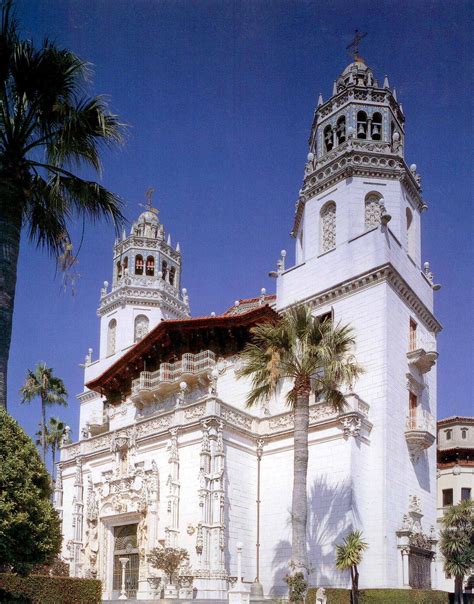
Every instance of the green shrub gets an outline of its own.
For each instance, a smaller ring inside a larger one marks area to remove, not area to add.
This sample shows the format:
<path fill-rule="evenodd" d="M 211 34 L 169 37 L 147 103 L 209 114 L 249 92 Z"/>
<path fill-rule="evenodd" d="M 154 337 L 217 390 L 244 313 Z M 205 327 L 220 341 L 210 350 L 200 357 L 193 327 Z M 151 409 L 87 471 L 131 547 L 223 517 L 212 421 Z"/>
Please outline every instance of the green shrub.
<path fill-rule="evenodd" d="M 97 604 L 101 602 L 101 582 L 97 580 L 66 577 L 53 577 L 34 575 L 26 577 L 10 574 L 0 574 L 0 602 L 12 602 L 26 604 Z"/>
<path fill-rule="evenodd" d="M 360 590 L 360 604 L 449 604 L 449 594 L 446 592 L 431 590 L 415 590 L 393 589 L 368 589 L 366 590 Z M 326 588 L 327 604 L 351 604 L 350 590 L 333 588 Z M 310 588 L 307 593 L 306 604 L 315 604 L 317 588 Z"/>
<path fill-rule="evenodd" d="M 361 591 L 360 604 L 449 604 L 449 593 L 440 591 L 415 589 L 411 590 L 389 589 L 369 589 Z"/>

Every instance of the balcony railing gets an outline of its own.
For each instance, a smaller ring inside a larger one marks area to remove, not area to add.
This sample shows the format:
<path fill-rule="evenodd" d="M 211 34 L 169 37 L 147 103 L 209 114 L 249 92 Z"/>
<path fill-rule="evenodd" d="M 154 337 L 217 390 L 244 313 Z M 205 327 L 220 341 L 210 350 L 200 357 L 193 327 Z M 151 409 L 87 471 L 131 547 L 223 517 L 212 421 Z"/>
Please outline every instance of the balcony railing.
<path fill-rule="evenodd" d="M 132 398 L 137 397 L 145 397 L 163 391 L 173 389 L 173 386 L 183 380 L 191 383 L 195 378 L 212 370 L 216 362 L 214 352 L 207 350 L 196 354 L 188 353 L 184 354 L 181 360 L 174 363 L 162 363 L 157 371 L 151 372 L 143 371 L 138 378 L 132 381 Z"/>
<path fill-rule="evenodd" d="M 407 357 L 409 364 L 417 368 L 423 374 L 431 370 L 438 357 L 438 353 L 436 351 L 436 341 L 431 338 L 425 338 L 417 337 L 416 332 L 411 332 L 409 340 L 409 350 L 407 354 Z"/>
<path fill-rule="evenodd" d="M 406 422 L 406 431 L 425 431 L 430 432 L 434 434 L 436 429 L 435 426 L 435 422 L 433 417 L 428 411 L 424 410 L 419 410 L 416 415 L 407 417 Z"/>
<path fill-rule="evenodd" d="M 409 450 L 413 460 L 416 461 L 421 453 L 435 442 L 436 434 L 436 425 L 433 417 L 427 410 L 418 410 L 416 414 L 406 418 L 405 432 L 405 436 Z"/>

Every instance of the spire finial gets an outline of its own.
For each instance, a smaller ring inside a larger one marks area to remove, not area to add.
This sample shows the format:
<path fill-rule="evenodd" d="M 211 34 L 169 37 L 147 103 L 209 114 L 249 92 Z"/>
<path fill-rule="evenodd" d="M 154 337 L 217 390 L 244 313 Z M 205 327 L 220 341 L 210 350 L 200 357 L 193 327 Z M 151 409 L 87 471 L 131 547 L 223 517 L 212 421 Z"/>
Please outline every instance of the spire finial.
<path fill-rule="evenodd" d="M 360 58 L 359 55 L 359 44 L 362 39 L 367 35 L 367 32 L 361 34 L 356 28 L 354 38 L 350 44 L 346 47 L 347 50 L 352 49 L 351 51 L 354 56 L 354 61 L 356 61 Z"/>
<path fill-rule="evenodd" d="M 145 204 L 138 204 L 142 207 L 146 209 L 146 211 L 152 212 L 154 214 L 158 215 L 159 211 L 155 208 L 153 207 L 152 202 L 152 196 L 155 191 L 155 188 L 150 186 L 145 193 L 145 196 L 146 200 Z"/>

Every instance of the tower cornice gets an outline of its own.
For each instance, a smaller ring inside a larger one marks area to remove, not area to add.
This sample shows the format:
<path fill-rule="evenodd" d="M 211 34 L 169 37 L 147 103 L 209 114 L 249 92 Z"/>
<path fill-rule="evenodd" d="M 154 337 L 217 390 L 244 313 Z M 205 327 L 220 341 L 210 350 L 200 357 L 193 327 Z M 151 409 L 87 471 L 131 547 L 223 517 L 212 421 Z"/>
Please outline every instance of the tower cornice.
<path fill-rule="evenodd" d="M 189 305 L 180 299 L 177 290 L 168 285 L 164 284 L 159 288 L 140 287 L 131 284 L 122 286 L 112 291 L 108 294 L 101 298 L 100 305 L 97 312 L 98 316 L 101 317 L 125 305 L 145 305 L 151 307 L 159 307 L 164 309 L 176 316 L 186 318 L 189 314 Z"/>
<path fill-rule="evenodd" d="M 355 176 L 395 180 L 401 180 L 406 187 L 413 202 L 420 212 L 427 207 L 422 198 L 420 185 L 402 157 L 391 152 L 391 145 L 383 141 L 366 141 L 358 139 L 351 139 L 337 147 L 331 152 L 319 158 L 310 159 L 306 166 L 303 186 L 296 204 L 294 224 L 290 235 L 295 236 L 299 228 L 306 202 L 344 179 Z"/>

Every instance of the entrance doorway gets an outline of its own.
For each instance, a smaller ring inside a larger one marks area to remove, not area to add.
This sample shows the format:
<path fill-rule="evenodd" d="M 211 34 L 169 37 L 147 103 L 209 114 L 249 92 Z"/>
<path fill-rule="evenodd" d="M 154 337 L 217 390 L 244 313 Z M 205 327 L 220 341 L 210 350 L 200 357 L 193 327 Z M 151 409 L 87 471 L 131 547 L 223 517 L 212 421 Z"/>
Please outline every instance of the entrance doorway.
<path fill-rule="evenodd" d="M 138 587 L 139 559 L 139 553 L 137 539 L 137 524 L 129 524 L 120 526 L 114 528 L 114 555 L 113 578 L 113 597 L 117 598 L 120 594 L 122 587 L 122 565 L 119 558 L 128 558 L 129 560 L 126 566 L 125 573 L 125 582 L 126 594 L 128 598 L 135 598 Z"/>

